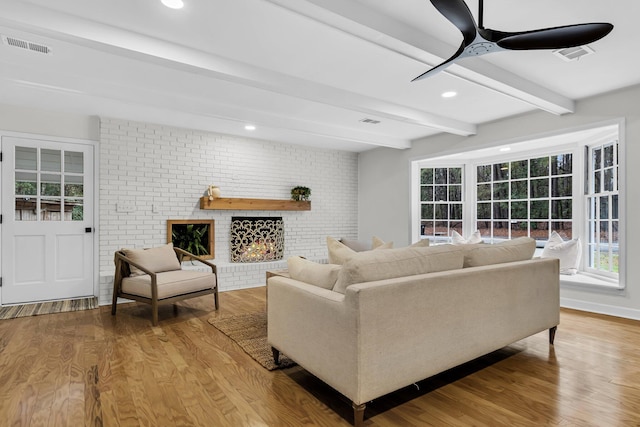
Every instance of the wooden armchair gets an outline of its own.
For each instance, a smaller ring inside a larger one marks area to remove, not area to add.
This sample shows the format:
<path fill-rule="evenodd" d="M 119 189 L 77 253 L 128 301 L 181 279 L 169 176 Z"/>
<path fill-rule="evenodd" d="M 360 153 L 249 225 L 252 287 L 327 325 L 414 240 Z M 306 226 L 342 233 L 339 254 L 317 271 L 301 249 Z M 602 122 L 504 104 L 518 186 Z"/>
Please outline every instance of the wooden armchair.
<path fill-rule="evenodd" d="M 155 327 L 158 323 L 158 305 L 162 303 L 172 303 L 177 301 L 214 293 L 215 309 L 219 309 L 217 273 L 215 264 L 174 246 L 170 243 L 164 246 L 147 249 L 123 249 L 115 252 L 114 258 L 115 270 L 112 306 L 112 315 L 116 315 L 117 298 L 121 297 L 151 304 L 152 308 L 152 322 Z M 207 272 L 188 270 L 182 270 L 181 263 L 185 256 L 198 261 L 211 268 L 211 272 Z"/>

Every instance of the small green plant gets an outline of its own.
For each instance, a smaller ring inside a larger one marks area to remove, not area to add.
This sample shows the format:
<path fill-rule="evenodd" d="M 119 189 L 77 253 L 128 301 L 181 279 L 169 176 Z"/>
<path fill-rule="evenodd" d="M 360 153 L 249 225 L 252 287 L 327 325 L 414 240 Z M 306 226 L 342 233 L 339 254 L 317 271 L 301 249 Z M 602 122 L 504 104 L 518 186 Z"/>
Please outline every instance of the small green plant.
<path fill-rule="evenodd" d="M 173 245 L 198 256 L 205 255 L 209 255 L 207 247 L 209 238 L 208 234 L 209 228 L 209 224 L 174 224 L 172 227 L 172 237 Z"/>
<path fill-rule="evenodd" d="M 308 200 L 311 193 L 311 190 L 307 187 L 301 186 L 297 186 L 291 189 L 291 199 L 295 201 L 304 201 Z"/>

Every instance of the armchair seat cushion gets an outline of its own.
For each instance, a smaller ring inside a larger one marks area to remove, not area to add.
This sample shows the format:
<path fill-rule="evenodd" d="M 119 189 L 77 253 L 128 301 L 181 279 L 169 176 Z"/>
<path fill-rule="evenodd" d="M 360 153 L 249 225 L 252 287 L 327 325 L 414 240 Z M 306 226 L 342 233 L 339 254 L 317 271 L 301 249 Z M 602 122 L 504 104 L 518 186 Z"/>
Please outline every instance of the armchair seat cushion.
<path fill-rule="evenodd" d="M 209 272 L 205 272 L 186 270 L 175 270 L 159 273 L 157 273 L 158 297 L 159 300 L 189 293 L 215 288 L 216 284 L 216 275 Z M 151 298 L 151 278 L 148 274 L 138 276 L 122 278 L 122 292 L 149 298 Z"/>

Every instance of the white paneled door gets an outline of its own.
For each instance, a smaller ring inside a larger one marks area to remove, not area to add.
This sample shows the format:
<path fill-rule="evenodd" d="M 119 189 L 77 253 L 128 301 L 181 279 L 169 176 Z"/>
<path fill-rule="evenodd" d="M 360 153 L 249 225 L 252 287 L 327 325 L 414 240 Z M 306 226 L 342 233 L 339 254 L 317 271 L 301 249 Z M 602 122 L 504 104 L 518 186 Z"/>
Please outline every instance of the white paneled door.
<path fill-rule="evenodd" d="M 2 304 L 9 304 L 63 299 L 94 295 L 93 278 L 94 240 L 93 217 L 93 146 L 89 144 L 72 143 L 2 136 L 2 266 Z"/>

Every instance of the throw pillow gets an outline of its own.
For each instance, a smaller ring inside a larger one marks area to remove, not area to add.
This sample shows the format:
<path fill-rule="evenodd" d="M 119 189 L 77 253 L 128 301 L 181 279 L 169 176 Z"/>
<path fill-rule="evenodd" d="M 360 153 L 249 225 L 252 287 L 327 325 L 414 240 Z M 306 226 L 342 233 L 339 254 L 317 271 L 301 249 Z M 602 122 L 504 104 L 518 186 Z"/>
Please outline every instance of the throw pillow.
<path fill-rule="evenodd" d="M 376 236 L 372 236 L 372 242 L 370 245 L 366 243 L 361 241 L 342 238 L 338 241 L 353 250 L 357 252 L 361 252 L 379 248 L 390 248 L 393 246 L 393 242 L 389 242 L 385 243 L 383 240 Z"/>
<path fill-rule="evenodd" d="M 342 265 L 352 257 L 359 252 L 351 248 L 342 242 L 334 238 L 328 236 L 326 239 L 328 252 L 328 260 L 330 264 Z M 387 249 L 392 248 L 394 242 L 389 242 L 385 243 L 378 239 L 378 243 L 383 242 L 372 250 Z M 368 252 L 367 250 L 362 252 Z"/>
<path fill-rule="evenodd" d="M 389 249 L 393 247 L 393 242 L 385 242 L 377 236 L 373 236 L 372 239 L 372 249 Z"/>
<path fill-rule="evenodd" d="M 163 246 L 146 249 L 122 249 L 126 257 L 155 273 L 176 270 L 181 270 L 181 265 L 173 249 L 173 243 L 169 243 Z M 130 266 L 130 277 L 144 275 L 147 274 L 134 266 Z"/>
<path fill-rule="evenodd" d="M 410 245 L 410 247 L 427 247 L 431 244 L 430 243 L 429 239 L 421 239 L 416 242 Z"/>
<path fill-rule="evenodd" d="M 560 274 L 571 275 L 575 275 L 578 271 L 581 255 L 581 244 L 580 239 L 576 239 L 565 241 L 562 238 L 556 231 L 553 231 L 544 247 L 541 258 L 558 258 L 560 265 Z"/>
<path fill-rule="evenodd" d="M 338 241 L 343 244 L 349 248 L 357 252 L 367 251 L 372 249 L 372 247 L 368 244 L 367 243 L 356 240 L 342 238 Z"/>
<path fill-rule="evenodd" d="M 495 244 L 478 244 L 466 247 L 464 250 L 464 267 L 473 267 L 528 260 L 532 258 L 535 251 L 536 243 L 534 239 L 527 237 L 522 237 Z"/>
<path fill-rule="evenodd" d="M 465 239 L 464 237 L 454 230 L 453 229 L 451 237 L 453 246 L 454 245 L 469 244 L 473 244 L 482 243 L 483 241 L 481 236 L 479 230 L 476 230 L 469 238 Z"/>
<path fill-rule="evenodd" d="M 326 238 L 328 253 L 328 260 L 329 264 L 335 264 L 340 265 L 344 264 L 347 260 L 354 256 L 357 252 L 336 239 L 331 237 Z"/>
<path fill-rule="evenodd" d="M 336 282 L 341 266 L 333 264 L 322 264 L 311 261 L 298 256 L 288 258 L 287 262 L 290 278 L 327 289 L 332 289 Z"/>
<path fill-rule="evenodd" d="M 464 259 L 463 251 L 451 245 L 440 245 L 432 247 L 409 247 L 379 251 L 370 251 L 357 253 L 343 265 L 333 290 L 344 294 L 348 286 L 354 284 L 394 278 L 462 268 Z"/>

